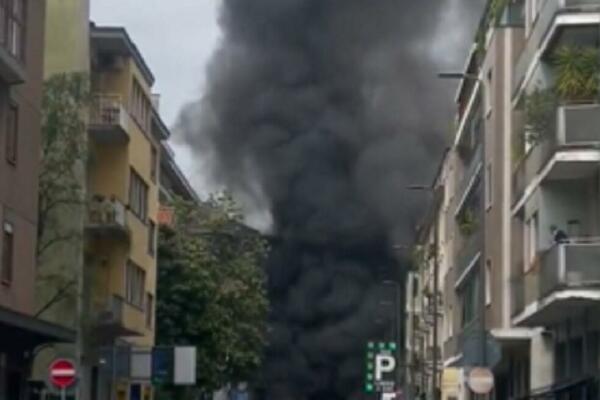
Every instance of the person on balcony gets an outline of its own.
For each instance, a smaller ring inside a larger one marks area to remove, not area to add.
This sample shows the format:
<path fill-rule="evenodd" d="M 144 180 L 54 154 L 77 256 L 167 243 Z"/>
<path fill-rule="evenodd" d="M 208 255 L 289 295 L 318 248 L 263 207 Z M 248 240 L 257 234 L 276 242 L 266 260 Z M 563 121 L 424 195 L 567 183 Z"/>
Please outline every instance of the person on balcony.
<path fill-rule="evenodd" d="M 554 225 L 553 224 L 550 228 L 553 239 L 556 245 L 557 244 L 569 243 L 569 238 L 567 234 L 561 229 Z"/>

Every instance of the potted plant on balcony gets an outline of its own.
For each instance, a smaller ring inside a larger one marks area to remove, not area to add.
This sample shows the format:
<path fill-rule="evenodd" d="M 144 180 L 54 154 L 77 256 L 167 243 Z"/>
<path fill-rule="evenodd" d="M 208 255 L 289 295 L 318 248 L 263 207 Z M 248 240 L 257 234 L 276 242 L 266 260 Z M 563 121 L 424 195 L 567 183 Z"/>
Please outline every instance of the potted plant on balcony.
<path fill-rule="evenodd" d="M 552 59 L 552 63 L 556 72 L 556 80 L 555 89 L 556 93 L 562 102 L 573 104 L 595 102 L 599 93 L 598 89 L 600 69 L 600 63 L 599 59 L 600 55 L 598 48 L 587 46 L 569 46 L 565 45 L 558 48 L 554 53 Z"/>
<path fill-rule="evenodd" d="M 524 139 L 527 144 L 531 146 L 536 145 L 554 132 L 556 119 L 554 114 L 557 106 L 557 97 L 555 93 L 552 89 L 536 89 L 533 92 L 525 96 L 524 100 L 525 112 L 525 130 Z"/>
<path fill-rule="evenodd" d="M 461 233 L 466 236 L 471 236 L 475 231 L 477 227 L 477 222 L 474 213 L 472 209 L 468 208 L 461 215 L 460 213 L 458 224 L 459 222 L 459 229 Z"/>

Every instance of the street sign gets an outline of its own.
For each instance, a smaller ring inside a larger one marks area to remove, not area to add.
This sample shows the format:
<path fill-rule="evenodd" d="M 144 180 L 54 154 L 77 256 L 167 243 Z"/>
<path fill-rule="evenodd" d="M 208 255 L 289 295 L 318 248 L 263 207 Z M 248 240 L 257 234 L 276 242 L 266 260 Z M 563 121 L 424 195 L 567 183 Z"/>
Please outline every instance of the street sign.
<path fill-rule="evenodd" d="M 395 377 L 393 373 L 396 368 L 396 358 L 395 353 L 397 349 L 397 344 L 393 342 L 368 342 L 367 347 L 366 356 L 367 360 L 367 364 L 365 382 L 365 390 L 368 394 L 378 392 L 387 394 L 394 391 L 396 383 Z"/>
<path fill-rule="evenodd" d="M 479 394 L 484 395 L 490 393 L 494 386 L 494 377 L 492 372 L 487 368 L 474 368 L 469 372 L 468 379 L 468 384 L 470 388 L 475 394 Z"/>
<path fill-rule="evenodd" d="M 53 385 L 62 390 L 68 388 L 74 384 L 76 380 L 76 369 L 74 363 L 69 360 L 63 359 L 57 359 L 50 365 L 49 369 L 49 373 L 50 381 Z"/>

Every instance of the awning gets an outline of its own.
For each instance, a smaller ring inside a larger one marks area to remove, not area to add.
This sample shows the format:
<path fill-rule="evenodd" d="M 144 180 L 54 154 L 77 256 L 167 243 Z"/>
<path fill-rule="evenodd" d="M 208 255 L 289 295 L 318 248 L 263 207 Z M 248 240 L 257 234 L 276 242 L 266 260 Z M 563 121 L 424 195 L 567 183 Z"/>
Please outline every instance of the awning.
<path fill-rule="evenodd" d="M 55 342 L 69 343 L 75 341 L 75 331 L 64 327 L 41 320 L 25 314 L 19 313 L 0 306 L 0 331 L 2 339 L 2 344 L 9 348 L 32 348 L 44 343 Z"/>

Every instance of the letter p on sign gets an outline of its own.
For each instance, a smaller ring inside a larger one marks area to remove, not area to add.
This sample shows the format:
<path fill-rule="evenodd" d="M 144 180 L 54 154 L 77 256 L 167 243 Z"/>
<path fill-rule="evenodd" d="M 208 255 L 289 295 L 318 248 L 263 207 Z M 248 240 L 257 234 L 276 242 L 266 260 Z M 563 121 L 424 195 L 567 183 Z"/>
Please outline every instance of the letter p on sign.
<path fill-rule="evenodd" d="M 375 359 L 375 380 L 380 382 L 383 373 L 391 372 L 395 369 L 396 363 L 394 357 L 387 355 L 377 355 Z"/>

